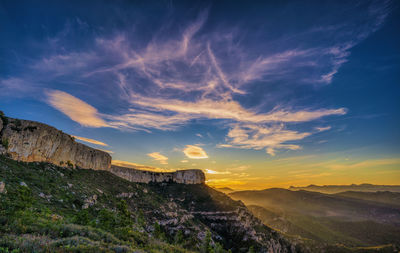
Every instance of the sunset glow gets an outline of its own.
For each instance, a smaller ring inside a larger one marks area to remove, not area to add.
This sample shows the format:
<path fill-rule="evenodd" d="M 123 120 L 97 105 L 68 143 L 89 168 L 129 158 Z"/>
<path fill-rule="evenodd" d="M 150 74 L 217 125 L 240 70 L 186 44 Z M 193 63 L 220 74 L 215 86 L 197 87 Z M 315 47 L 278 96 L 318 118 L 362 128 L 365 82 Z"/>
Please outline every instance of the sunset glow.
<path fill-rule="evenodd" d="M 195 2 L 189 1 L 153 1 L 146 6 L 128 1 L 111 7 L 106 0 L 102 4 L 49 1 L 45 3 L 27 2 L 23 12 L 13 0 L 0 4 L 0 12 L 8 15 L 0 15 L 0 110 L 10 117 L 39 121 L 55 127 L 71 135 L 79 142 L 109 152 L 113 159 L 113 164 L 154 171 L 171 171 L 183 169 L 201 169 L 206 175 L 208 185 L 238 189 L 258 189 L 310 185 L 368 183 L 389 185 L 400 183 L 400 85 L 399 71 L 400 67 L 399 4 L 391 1 L 329 2 L 323 5 L 293 1 L 289 10 L 284 3 L 255 2 L 251 4 L 238 4 L 234 1 Z M 39 9 L 49 13 L 45 17 Z"/>

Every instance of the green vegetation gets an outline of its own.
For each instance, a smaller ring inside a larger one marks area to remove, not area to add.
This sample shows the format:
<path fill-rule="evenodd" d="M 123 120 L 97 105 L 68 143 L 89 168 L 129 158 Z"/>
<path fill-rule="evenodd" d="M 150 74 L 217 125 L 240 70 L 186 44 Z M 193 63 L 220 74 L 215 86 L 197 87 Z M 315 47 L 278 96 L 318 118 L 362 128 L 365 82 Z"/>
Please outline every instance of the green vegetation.
<path fill-rule="evenodd" d="M 190 252 L 225 253 L 233 248 L 232 252 L 247 252 L 252 245 L 256 250 L 261 246 L 252 240 L 242 241 L 243 231 L 226 221 L 219 224 L 214 220 L 210 220 L 197 216 L 180 221 L 174 225 L 166 225 L 165 221 L 190 215 L 187 210 L 191 209 L 196 212 L 203 211 L 227 211 L 243 207 L 243 205 L 204 185 L 157 184 L 149 185 L 129 182 L 105 171 L 86 170 L 70 167 L 60 167 L 46 163 L 30 163 L 18 162 L 0 155 L 0 181 L 5 183 L 6 193 L 0 193 L 0 252 L 169 252 L 183 253 Z M 273 236 L 264 225 L 256 229 L 265 232 L 265 236 Z M 199 239 L 198 234 L 202 231 L 208 231 L 204 239 Z M 211 223 L 218 224 L 219 230 L 210 230 Z M 235 234 L 225 234 L 228 230 Z M 215 234 L 222 238 L 218 241 Z M 167 213 L 176 213 L 168 217 Z"/>
<path fill-rule="evenodd" d="M 71 161 L 69 159 L 66 163 L 68 167 L 73 168 L 73 165 Z"/>
<path fill-rule="evenodd" d="M 8 149 L 9 143 L 8 139 L 4 138 L 3 140 L 2 138 L 2 146 L 6 149 Z"/>
<path fill-rule="evenodd" d="M 171 244 L 167 241 L 165 236 L 154 237 L 145 231 L 144 227 L 150 224 L 146 221 L 136 222 L 135 213 L 131 212 L 125 200 L 113 197 L 110 193 L 119 189 L 103 189 L 104 193 L 97 198 L 97 202 L 85 209 L 80 208 L 85 204 L 85 196 L 100 195 L 96 188 L 90 189 L 95 183 L 89 184 L 90 180 L 80 182 L 78 179 L 95 172 L 88 170 L 81 170 L 57 167 L 43 163 L 20 163 L 0 156 L 0 180 L 6 183 L 7 194 L 0 193 L 0 252 L 154 252 L 189 252 L 191 251 Z M 124 187 L 134 187 L 132 184 Z M 105 175 L 101 171 L 99 175 Z M 142 186 L 136 186 L 141 190 Z"/>

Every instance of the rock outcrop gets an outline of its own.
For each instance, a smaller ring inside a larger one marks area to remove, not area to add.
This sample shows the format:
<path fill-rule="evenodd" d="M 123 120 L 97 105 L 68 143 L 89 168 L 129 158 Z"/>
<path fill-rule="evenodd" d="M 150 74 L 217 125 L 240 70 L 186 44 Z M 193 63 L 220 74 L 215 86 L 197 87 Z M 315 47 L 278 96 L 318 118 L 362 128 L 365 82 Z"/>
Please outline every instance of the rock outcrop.
<path fill-rule="evenodd" d="M 80 143 L 76 142 L 73 137 L 53 127 L 37 122 L 32 121 L 15 119 L 2 116 L 0 124 L 0 138 L 3 149 L 12 159 L 27 162 L 49 162 L 57 165 L 66 166 L 77 166 L 85 169 L 106 170 L 110 170 L 111 161 L 111 157 L 108 153 L 92 148 Z"/>
<path fill-rule="evenodd" d="M 110 171 L 114 174 L 131 182 L 148 183 L 152 182 L 156 183 L 169 182 L 173 182 L 183 184 L 203 184 L 205 181 L 205 177 L 204 173 L 200 170 L 193 169 L 191 170 L 181 170 L 174 172 L 156 172 L 140 170 L 112 165 Z"/>
<path fill-rule="evenodd" d="M 200 170 L 182 170 L 164 173 L 147 171 L 111 165 L 111 157 L 108 153 L 92 148 L 80 143 L 76 142 L 73 137 L 55 128 L 45 124 L 33 121 L 15 119 L 7 117 L 0 111 L 0 154 L 6 154 L 10 157 L 15 160 L 27 162 L 47 162 L 62 166 L 70 166 L 79 167 L 85 169 L 106 170 L 111 172 L 122 178 L 132 182 L 146 183 L 155 182 L 153 183 L 172 182 L 183 184 L 201 184 L 205 183 L 205 174 Z"/>

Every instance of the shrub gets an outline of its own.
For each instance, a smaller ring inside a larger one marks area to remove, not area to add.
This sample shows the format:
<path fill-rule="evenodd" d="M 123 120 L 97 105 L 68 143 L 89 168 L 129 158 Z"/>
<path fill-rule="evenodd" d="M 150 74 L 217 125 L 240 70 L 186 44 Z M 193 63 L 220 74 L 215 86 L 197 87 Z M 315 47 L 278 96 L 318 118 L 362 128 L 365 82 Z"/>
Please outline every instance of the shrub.
<path fill-rule="evenodd" d="M 200 251 L 202 253 L 210 253 L 212 252 L 211 241 L 211 234 L 209 230 L 208 232 L 207 230 L 206 235 L 202 243 Z"/>
<path fill-rule="evenodd" d="M 86 209 L 79 211 L 73 220 L 75 224 L 76 223 L 81 225 L 85 225 L 89 224 L 90 220 L 90 215 L 87 209 Z"/>
<path fill-rule="evenodd" d="M 20 120 L 19 119 L 15 119 L 14 123 L 16 127 L 20 127 L 22 124 Z"/>
<path fill-rule="evenodd" d="M 117 223 L 116 220 L 114 213 L 106 209 L 101 209 L 98 215 L 98 221 L 99 221 L 98 225 L 99 227 L 108 231 L 113 230 Z"/>
<path fill-rule="evenodd" d="M 8 139 L 4 138 L 3 140 L 2 138 L 2 146 L 6 149 L 8 149 L 9 145 L 9 143 Z"/>
<path fill-rule="evenodd" d="M 165 234 L 162 229 L 160 225 L 156 222 L 154 225 L 154 229 L 153 234 L 155 238 L 162 240 L 166 240 L 166 238 Z"/>
<path fill-rule="evenodd" d="M 69 160 L 68 160 L 66 164 L 67 164 L 67 166 L 72 168 L 73 166 L 72 162 Z"/>
<path fill-rule="evenodd" d="M 184 238 L 182 230 L 179 230 L 175 235 L 174 240 L 175 244 L 179 244 L 183 243 L 184 239 Z"/>

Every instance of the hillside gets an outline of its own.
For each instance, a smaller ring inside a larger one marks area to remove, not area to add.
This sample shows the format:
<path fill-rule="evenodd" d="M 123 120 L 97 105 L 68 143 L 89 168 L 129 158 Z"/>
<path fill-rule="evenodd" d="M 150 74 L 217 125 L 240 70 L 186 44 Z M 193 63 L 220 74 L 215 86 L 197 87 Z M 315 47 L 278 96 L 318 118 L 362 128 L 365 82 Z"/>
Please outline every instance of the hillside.
<path fill-rule="evenodd" d="M 293 235 L 329 244 L 343 244 L 349 247 L 368 247 L 387 244 L 391 244 L 400 245 L 400 209 L 396 206 L 388 204 L 338 195 L 333 195 L 314 192 L 300 191 L 293 191 L 282 189 L 269 189 L 260 191 L 247 191 L 235 192 L 228 195 L 234 199 L 243 201 L 256 216 L 269 226 L 289 235 Z"/>
<path fill-rule="evenodd" d="M 233 192 L 236 191 L 228 187 L 222 187 L 220 188 L 214 188 L 217 190 L 226 194 L 228 194 Z"/>
<path fill-rule="evenodd" d="M 375 192 L 363 192 L 349 191 L 345 191 L 347 192 L 343 192 L 335 194 L 337 196 L 342 196 L 357 199 L 362 199 L 364 200 L 387 204 L 393 206 L 395 206 L 400 208 L 400 192 L 381 191 Z"/>
<path fill-rule="evenodd" d="M 302 190 L 318 192 L 325 193 L 331 193 L 331 194 L 343 192 L 347 191 L 370 192 L 386 191 L 395 192 L 400 192 L 400 186 L 398 185 L 384 185 L 362 184 L 352 184 L 350 185 L 325 185 L 321 186 L 315 185 L 311 185 L 304 187 L 296 187 L 292 186 L 288 189 L 293 191 Z"/>
<path fill-rule="evenodd" d="M 191 185 L 172 183 L 149 184 L 129 182 L 106 171 L 61 167 L 47 163 L 30 163 L 18 162 L 0 155 L 0 249 L 5 250 L 20 249 L 20 252 L 170 252 L 198 252 L 205 247 L 216 252 L 227 250 L 234 252 L 247 252 L 251 247 L 257 252 L 299 252 L 278 233 L 270 229 L 253 216 L 241 202 L 234 201 L 225 195 L 203 184 Z"/>

